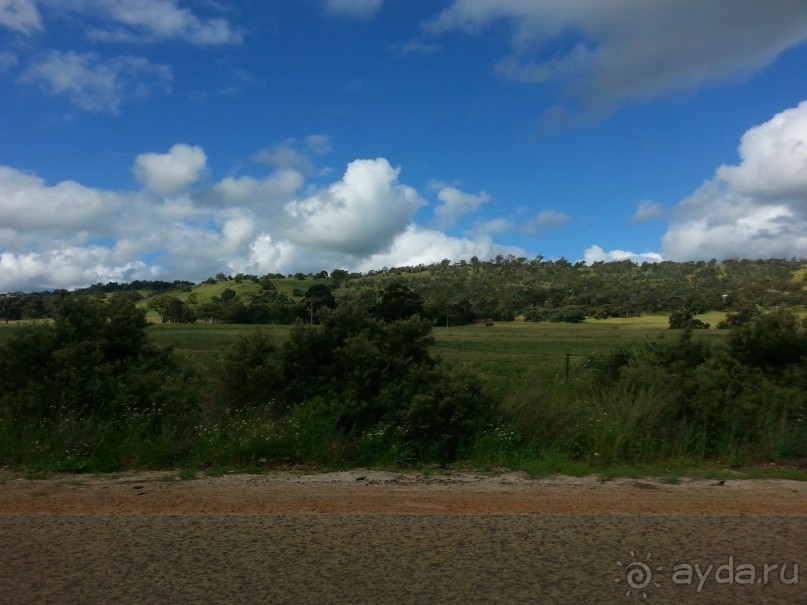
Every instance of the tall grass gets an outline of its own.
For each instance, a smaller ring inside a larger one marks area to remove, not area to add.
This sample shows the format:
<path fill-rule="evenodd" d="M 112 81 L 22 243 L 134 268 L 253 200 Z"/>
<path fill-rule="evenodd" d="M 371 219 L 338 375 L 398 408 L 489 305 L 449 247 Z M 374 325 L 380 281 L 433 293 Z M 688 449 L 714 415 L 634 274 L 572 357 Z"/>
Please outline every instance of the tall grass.
<path fill-rule="evenodd" d="M 573 459 L 607 464 L 619 460 L 640 460 L 674 454 L 672 444 L 665 438 L 669 430 L 665 423 L 665 417 L 669 416 L 672 404 L 671 396 L 655 388 L 620 384 L 596 388 L 584 380 L 566 383 L 555 380 L 543 380 L 527 386 L 510 400 L 507 410 L 517 431 L 539 451 L 565 455 Z"/>
<path fill-rule="evenodd" d="M 637 380 L 635 376 L 602 384 L 593 374 L 567 382 L 556 377 L 540 376 L 512 395 L 504 404 L 504 418 L 509 421 L 506 429 L 498 428 L 477 440 L 472 457 L 476 465 L 503 466 L 528 469 L 582 465 L 586 468 L 611 468 L 621 465 L 661 464 L 684 460 L 699 464 L 712 460 L 731 466 L 742 466 L 761 461 L 800 458 L 807 455 L 807 432 L 804 394 L 794 389 L 763 383 L 764 388 L 741 391 L 718 416 L 706 418 L 674 381 Z M 496 436 L 507 434 L 507 440 Z"/>
<path fill-rule="evenodd" d="M 676 403 L 671 394 L 657 388 L 636 388 L 621 384 L 594 389 L 584 381 L 566 383 L 550 379 L 529 385 L 509 399 L 497 423 L 484 430 L 458 455 L 459 462 L 477 468 L 523 469 L 532 475 L 608 473 L 661 465 L 677 469 L 718 461 L 723 465 L 743 465 L 762 460 L 775 460 L 805 454 L 807 441 L 803 420 L 773 413 L 761 415 L 753 436 L 731 424 L 720 430 L 714 451 L 707 450 L 705 430 L 689 419 L 675 419 Z M 423 449 L 416 455 L 406 439 L 405 429 L 381 423 L 358 434 L 347 434 L 331 420 L 307 412 L 303 405 L 284 417 L 226 411 L 204 419 L 171 418 L 142 414 L 111 420 L 94 417 L 71 417 L 14 425 L 0 420 L 0 457 L 5 464 L 37 471 L 106 472 L 129 468 L 260 469 L 278 465 L 312 464 L 322 468 L 342 468 L 356 465 L 388 467 L 419 466 L 440 461 Z"/>
<path fill-rule="evenodd" d="M 60 418 L 56 421 L 43 420 L 11 423 L 6 420 L 0 421 L 0 459 L 9 466 L 23 466 L 31 470 L 82 472 L 107 472 L 127 468 L 166 468 L 184 460 L 187 452 L 182 450 L 190 443 L 188 429 L 182 424 L 146 416 L 123 418 L 114 420 L 85 415 Z"/>

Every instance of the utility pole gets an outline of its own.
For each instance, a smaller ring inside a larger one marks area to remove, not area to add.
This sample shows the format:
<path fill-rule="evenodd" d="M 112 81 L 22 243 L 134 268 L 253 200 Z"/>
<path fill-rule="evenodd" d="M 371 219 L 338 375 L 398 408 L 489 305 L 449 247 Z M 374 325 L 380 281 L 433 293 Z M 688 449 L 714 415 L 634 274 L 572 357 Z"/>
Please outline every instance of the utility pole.
<path fill-rule="evenodd" d="M 564 356 L 566 357 L 565 362 L 565 382 L 567 383 L 569 382 L 570 374 L 570 354 L 568 353 Z"/>

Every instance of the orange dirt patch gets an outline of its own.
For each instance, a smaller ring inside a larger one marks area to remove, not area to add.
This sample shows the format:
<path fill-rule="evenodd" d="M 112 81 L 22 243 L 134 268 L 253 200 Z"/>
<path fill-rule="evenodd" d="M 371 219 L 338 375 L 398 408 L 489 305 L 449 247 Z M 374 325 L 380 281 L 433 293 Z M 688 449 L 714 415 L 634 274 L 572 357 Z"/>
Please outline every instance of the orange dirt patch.
<path fill-rule="evenodd" d="M 648 480 L 622 479 L 603 481 L 593 477 L 533 479 L 522 473 L 510 473 L 493 476 L 473 473 L 454 473 L 425 477 L 415 474 L 360 470 L 346 472 L 315 474 L 273 473 L 262 475 L 236 475 L 181 481 L 176 474 L 161 472 L 132 473 L 106 476 L 62 475 L 42 480 L 28 480 L 0 474 L 0 513 L 290 513 L 301 512 L 336 513 L 670 513 L 697 514 L 807 514 L 807 484 L 784 480 L 683 481 L 674 485 Z"/>

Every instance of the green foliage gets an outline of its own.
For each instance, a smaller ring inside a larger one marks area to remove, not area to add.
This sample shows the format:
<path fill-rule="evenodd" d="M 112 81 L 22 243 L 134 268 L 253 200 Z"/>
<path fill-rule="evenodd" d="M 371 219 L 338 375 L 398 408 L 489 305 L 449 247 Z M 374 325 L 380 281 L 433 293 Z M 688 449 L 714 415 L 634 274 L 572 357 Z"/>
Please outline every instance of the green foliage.
<path fill-rule="evenodd" d="M 740 363 L 754 367 L 776 370 L 804 362 L 807 355 L 807 320 L 800 320 L 793 312 L 781 310 L 763 315 L 754 321 L 749 322 L 734 330 L 729 337 L 729 349 L 732 356 Z"/>
<path fill-rule="evenodd" d="M 278 349 L 273 338 L 265 332 L 256 331 L 238 339 L 225 354 L 219 362 L 210 366 L 213 376 L 212 389 L 208 395 L 206 408 L 214 417 L 226 410 L 240 411 L 261 406 L 271 409 L 275 408 L 276 403 L 275 399 L 282 386 L 282 368 L 278 362 L 277 355 Z"/>
<path fill-rule="evenodd" d="M 702 320 L 695 318 L 692 310 L 688 308 L 674 310 L 669 317 L 669 329 L 682 329 L 686 330 L 699 329 L 709 329 L 709 324 L 702 321 Z"/>
<path fill-rule="evenodd" d="M 578 323 L 585 321 L 585 311 L 581 306 L 575 305 L 568 305 L 557 308 L 547 308 L 535 306 L 529 308 L 525 313 L 525 319 L 529 321 L 538 322 L 542 321 L 553 322 Z"/>
<path fill-rule="evenodd" d="M 430 324 L 422 319 L 412 318 L 388 322 L 373 318 L 362 305 L 342 305 L 324 317 L 321 326 L 297 324 L 282 347 L 276 347 L 260 334 L 239 340 L 213 372 L 218 381 L 214 392 L 228 400 L 231 405 L 241 407 L 245 404 L 268 406 L 299 419 L 321 431 L 323 424 L 313 423 L 314 417 L 333 430 L 330 441 L 342 441 L 346 452 L 355 444 L 362 444 L 364 456 L 380 426 L 384 438 L 375 439 L 373 448 L 382 442 L 399 452 L 406 451 L 419 458 L 427 457 L 443 461 L 452 460 L 489 420 L 495 407 L 478 377 L 442 368 L 429 354 L 428 347 L 433 343 Z M 394 441 L 388 435 L 398 435 Z"/>
<path fill-rule="evenodd" d="M 385 322 L 391 322 L 408 318 L 414 316 L 423 316 L 423 298 L 401 282 L 393 282 L 384 289 L 380 299 L 371 310 L 373 316 Z"/>
<path fill-rule="evenodd" d="M 312 323 L 315 317 L 319 320 L 319 317 L 324 310 L 336 308 L 336 301 L 331 290 L 327 285 L 320 283 L 312 286 L 306 290 L 303 302 L 309 311 Z"/>
<path fill-rule="evenodd" d="M 526 439 L 538 443 L 542 451 L 552 450 L 569 459 L 611 463 L 618 461 L 650 461 L 683 457 L 693 459 L 716 457 L 738 464 L 761 458 L 801 457 L 807 453 L 807 374 L 804 370 L 805 325 L 789 313 L 774 312 L 735 330 L 725 345 L 711 346 L 687 329 L 676 339 L 660 338 L 632 351 L 618 350 L 589 366 L 589 373 L 567 384 L 545 379 L 529 383 L 510 400 L 507 408 L 517 430 Z"/>
<path fill-rule="evenodd" d="M 387 271 L 364 277 L 333 272 L 331 279 L 341 280 L 337 299 L 320 271 L 300 303 L 287 296 L 302 280 L 239 275 L 189 291 L 187 283 L 157 285 L 146 302 L 132 290 L 95 288 L 84 295 L 9 296 L 8 308 L 32 318 L 46 312 L 54 319 L 29 326 L 3 325 L 0 350 L 0 463 L 63 470 L 110 470 L 129 465 L 257 468 L 278 462 L 313 463 L 329 466 L 349 464 L 424 464 L 468 460 L 476 465 L 521 468 L 611 468 L 626 462 L 642 464 L 668 460 L 720 459 L 729 463 L 807 456 L 807 324 L 789 311 L 757 312 L 759 300 L 771 298 L 770 290 L 787 293 L 791 265 L 764 267 L 775 277 L 747 295 L 726 320 L 732 330 L 700 331 L 693 314 L 722 304 L 722 291 L 760 279 L 759 264 L 638 266 L 628 262 L 592 266 L 501 257 L 495 261 Z M 293 328 L 162 324 L 149 327 L 135 304 L 158 311 L 165 322 L 180 322 L 185 309 L 212 322 L 295 322 Z M 669 318 L 682 333 L 650 340 L 663 330 L 663 315 L 638 317 L 635 310 L 670 304 L 681 310 Z M 528 319 L 551 318 L 564 323 L 488 323 L 433 331 L 432 327 L 507 317 L 526 308 Z M 621 297 L 602 289 L 626 277 L 664 284 Z M 203 373 L 193 374 L 185 360 L 148 337 L 170 342 L 177 339 Z M 595 309 L 602 316 L 624 313 L 632 318 L 568 325 Z M 670 283 L 664 275 L 687 283 L 687 289 L 653 302 Z M 311 302 L 316 306 L 317 325 L 309 325 Z M 564 360 L 571 353 L 571 372 L 565 381 Z M 723 315 L 715 311 L 707 318 L 717 323 Z M 438 344 L 445 360 L 431 356 Z M 278 286 L 262 289 L 261 279 Z"/>
<path fill-rule="evenodd" d="M 152 345 L 146 340 L 144 312 L 120 301 L 105 303 L 91 299 L 71 298 L 63 302 L 53 323 L 21 329 L 0 350 L 0 375 L 5 376 L 0 387 L 0 440 L 13 445 L 14 451 L 2 451 L 3 458 L 13 461 L 31 447 L 41 461 L 81 459 L 105 468 L 121 464 L 123 455 L 131 463 L 131 457 L 122 453 L 131 439 L 159 440 L 159 435 L 172 434 L 168 441 L 175 444 L 174 430 L 189 419 L 196 404 L 196 390 L 187 371 L 169 349 Z"/>
<path fill-rule="evenodd" d="M 718 329 L 728 329 L 743 326 L 757 320 L 761 314 L 757 307 L 749 304 L 743 304 L 740 308 L 733 312 L 728 313 L 725 320 L 720 322 L 717 326 Z"/>
<path fill-rule="evenodd" d="M 470 371 L 459 368 L 447 369 L 441 366 L 430 368 L 420 366 L 418 374 L 414 378 L 414 384 L 402 416 L 403 426 L 411 446 L 419 458 L 436 460 L 444 462 L 457 459 L 471 443 L 487 429 L 496 416 L 496 410 L 492 399 L 484 384 Z"/>
<path fill-rule="evenodd" d="M 196 321 L 196 315 L 192 309 L 176 296 L 167 295 L 153 298 L 148 301 L 147 308 L 156 311 L 159 315 L 162 323 L 192 323 Z"/>

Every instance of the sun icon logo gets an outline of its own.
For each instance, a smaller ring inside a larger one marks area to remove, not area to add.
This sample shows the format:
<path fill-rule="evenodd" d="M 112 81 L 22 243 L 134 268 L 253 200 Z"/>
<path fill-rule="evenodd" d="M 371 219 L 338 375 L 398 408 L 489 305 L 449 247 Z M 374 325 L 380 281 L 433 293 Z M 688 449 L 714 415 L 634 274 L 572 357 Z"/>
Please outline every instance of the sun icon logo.
<path fill-rule="evenodd" d="M 651 557 L 651 553 L 647 553 L 645 560 L 647 562 L 635 561 L 636 555 L 635 551 L 630 551 L 630 557 L 635 559 L 629 563 L 617 562 L 617 566 L 624 569 L 625 576 L 624 580 L 628 586 L 625 596 L 629 598 L 634 590 L 644 599 L 648 599 L 648 594 L 645 589 L 652 585 L 656 588 L 660 588 L 660 582 L 653 582 L 653 571 L 663 571 L 663 566 L 659 565 L 652 569 L 650 563 Z M 619 583 L 623 581 L 623 578 L 617 578 L 614 582 Z"/>

